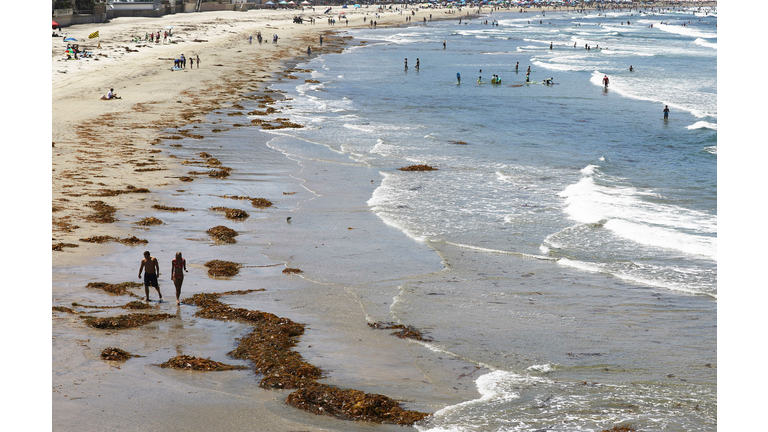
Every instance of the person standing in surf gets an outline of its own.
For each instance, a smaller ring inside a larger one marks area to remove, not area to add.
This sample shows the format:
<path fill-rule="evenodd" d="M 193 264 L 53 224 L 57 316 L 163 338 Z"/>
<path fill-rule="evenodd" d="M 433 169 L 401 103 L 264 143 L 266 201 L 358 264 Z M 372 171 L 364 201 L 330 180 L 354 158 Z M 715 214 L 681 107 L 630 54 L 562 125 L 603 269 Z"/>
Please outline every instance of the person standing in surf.
<path fill-rule="evenodd" d="M 663 109 L 664 120 L 668 120 L 669 111 L 668 105 L 666 105 L 664 111 Z"/>
<path fill-rule="evenodd" d="M 162 301 L 162 295 L 160 291 L 159 284 L 157 279 L 160 274 L 159 268 L 159 264 L 156 258 L 151 256 L 149 251 L 144 251 L 144 258 L 141 263 L 138 275 L 140 280 L 142 277 L 142 271 L 145 271 L 143 280 L 144 280 L 145 287 L 146 301 L 150 301 L 149 296 L 149 286 L 151 285 L 155 287 L 159 296 L 159 301 Z"/>
<path fill-rule="evenodd" d="M 605 87 L 606 88 L 608 87 L 609 83 L 609 79 L 606 74 L 602 80 Z"/>
<path fill-rule="evenodd" d="M 174 260 L 172 260 L 171 277 L 174 283 L 176 290 L 176 295 L 177 305 L 180 304 L 180 295 L 184 277 L 183 271 L 188 272 L 185 259 L 182 257 L 182 252 L 177 252 Z"/>

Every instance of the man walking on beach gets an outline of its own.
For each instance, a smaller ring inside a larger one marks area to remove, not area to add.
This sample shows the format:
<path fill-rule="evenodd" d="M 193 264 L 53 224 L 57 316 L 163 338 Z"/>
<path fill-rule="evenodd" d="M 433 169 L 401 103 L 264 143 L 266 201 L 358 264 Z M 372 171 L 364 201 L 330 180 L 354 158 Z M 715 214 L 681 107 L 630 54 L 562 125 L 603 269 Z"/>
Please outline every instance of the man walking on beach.
<path fill-rule="evenodd" d="M 144 271 L 144 278 L 146 301 L 150 301 L 149 296 L 149 286 L 151 285 L 155 287 L 158 293 L 160 302 L 162 299 L 162 294 L 161 294 L 157 277 L 160 275 L 159 268 L 159 264 L 156 258 L 151 256 L 149 251 L 144 251 L 144 258 L 141 263 L 138 275 L 140 280 L 142 277 L 142 271 Z"/>

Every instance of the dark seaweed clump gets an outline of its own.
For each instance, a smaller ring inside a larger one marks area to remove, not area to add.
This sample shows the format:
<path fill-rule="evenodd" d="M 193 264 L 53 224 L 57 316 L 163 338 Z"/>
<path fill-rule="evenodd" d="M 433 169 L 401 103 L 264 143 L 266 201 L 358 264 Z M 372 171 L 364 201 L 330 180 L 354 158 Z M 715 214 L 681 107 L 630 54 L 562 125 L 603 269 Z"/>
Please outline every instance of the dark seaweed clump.
<path fill-rule="evenodd" d="M 433 339 L 425 336 L 418 330 L 412 326 L 392 323 L 368 323 L 368 326 L 375 329 L 392 329 L 399 330 L 392 333 L 391 334 L 401 338 L 412 339 L 422 341 L 433 341 Z"/>
<path fill-rule="evenodd" d="M 245 370 L 249 367 L 241 366 L 229 365 L 211 360 L 187 355 L 180 355 L 170 359 L 164 363 L 157 365 L 163 368 L 169 368 L 194 371 L 215 371 L 238 370 Z"/>
<path fill-rule="evenodd" d="M 610 429 L 606 429 L 600 432 L 636 432 L 636 429 L 631 428 L 627 426 L 617 427 L 619 426 L 614 426 L 614 427 Z"/>
<path fill-rule="evenodd" d="M 139 288 L 143 286 L 141 283 L 135 282 L 125 282 L 116 284 L 112 284 L 104 282 L 93 282 L 86 285 L 87 288 L 101 289 L 111 295 L 129 295 L 134 297 L 141 298 L 140 296 L 128 291 L 128 288 Z"/>
<path fill-rule="evenodd" d="M 180 212 L 185 211 L 187 210 L 181 207 L 173 207 L 162 205 L 158 205 L 156 204 L 151 207 L 158 210 L 174 212 Z"/>
<path fill-rule="evenodd" d="M 255 198 L 251 200 L 251 204 L 255 207 L 260 208 L 265 208 L 269 207 L 273 205 L 273 203 L 267 199 L 263 198 Z"/>
<path fill-rule="evenodd" d="M 243 210 L 239 209 L 230 208 L 224 207 L 211 207 L 210 210 L 217 211 L 221 211 L 225 212 L 225 215 L 228 219 L 237 220 L 247 219 L 249 216 L 249 214 Z"/>
<path fill-rule="evenodd" d="M 161 225 L 163 224 L 162 220 L 159 219 L 154 217 L 148 217 L 141 220 L 142 221 L 135 222 L 136 225 L 145 226 Z"/>
<path fill-rule="evenodd" d="M 354 420 L 410 425 L 428 416 L 430 414 L 414 411 L 407 411 L 401 408 L 398 402 L 383 395 L 377 394 L 368 394 L 358 390 L 348 389 L 343 389 L 321 384 L 317 384 L 291 393 L 286 400 L 289 405 L 318 414 L 325 414 L 348 420 Z"/>
<path fill-rule="evenodd" d="M 424 164 L 420 165 L 413 165 L 405 167 L 399 168 L 398 169 L 402 171 L 430 171 L 437 170 L 437 168 Z"/>
<path fill-rule="evenodd" d="M 222 243 L 231 244 L 236 243 L 235 237 L 239 234 L 234 230 L 225 226 L 220 225 L 209 229 L 206 232 L 217 241 Z"/>
<path fill-rule="evenodd" d="M 65 247 L 71 247 L 69 248 L 79 247 L 79 245 L 70 243 L 58 242 L 60 243 L 54 244 L 52 246 L 52 250 L 55 251 L 63 251 L 64 246 Z"/>
<path fill-rule="evenodd" d="M 287 274 L 298 274 L 303 272 L 300 269 L 296 268 L 285 268 L 282 272 L 282 273 Z"/>
<path fill-rule="evenodd" d="M 223 276 L 226 277 L 230 277 L 234 276 L 239 273 L 239 269 L 243 266 L 237 263 L 227 261 L 219 260 L 213 260 L 205 263 L 204 265 L 209 268 L 208 273 L 210 276 L 219 277 Z"/>
<path fill-rule="evenodd" d="M 116 208 L 107 204 L 102 201 L 92 201 L 85 205 L 88 207 L 94 209 L 94 213 L 85 217 L 87 221 L 98 223 L 111 223 L 116 221 L 114 214 L 116 212 Z"/>
<path fill-rule="evenodd" d="M 118 329 L 133 328 L 153 322 L 174 317 L 173 315 L 165 313 L 158 314 L 132 313 L 134 314 L 121 315 L 114 317 L 98 318 L 87 316 L 82 317 L 87 325 L 94 328 L 103 329 Z"/>
<path fill-rule="evenodd" d="M 126 362 L 129 358 L 136 357 L 141 357 L 138 355 L 134 355 L 127 352 L 121 349 L 113 347 L 103 349 L 100 356 L 102 360 L 119 361 Z"/>

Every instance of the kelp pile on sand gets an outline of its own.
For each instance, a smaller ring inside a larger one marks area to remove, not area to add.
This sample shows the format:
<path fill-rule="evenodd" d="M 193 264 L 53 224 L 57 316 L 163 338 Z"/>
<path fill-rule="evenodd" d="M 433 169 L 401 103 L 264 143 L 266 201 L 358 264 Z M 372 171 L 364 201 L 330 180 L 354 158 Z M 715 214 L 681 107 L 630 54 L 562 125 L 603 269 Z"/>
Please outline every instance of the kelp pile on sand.
<path fill-rule="evenodd" d="M 422 341 L 433 341 L 433 339 L 425 336 L 418 330 L 411 326 L 399 324 L 377 322 L 379 323 L 367 323 L 371 328 L 384 330 L 395 329 L 399 331 L 392 332 L 391 335 L 394 335 L 400 338 L 412 339 Z"/>
<path fill-rule="evenodd" d="M 91 243 L 99 243 L 97 244 L 105 243 L 110 241 L 117 242 L 127 245 L 147 244 L 149 242 L 147 240 L 138 238 L 135 236 L 124 238 L 117 238 L 110 236 L 93 236 L 91 237 L 78 239 L 82 242 Z"/>
<path fill-rule="evenodd" d="M 405 171 L 430 171 L 437 170 L 437 168 L 435 168 L 426 164 L 422 164 L 420 165 L 413 165 L 405 167 L 398 168 L 398 170 Z"/>
<path fill-rule="evenodd" d="M 142 357 L 138 355 L 131 354 L 121 349 L 113 347 L 109 347 L 102 350 L 100 356 L 102 360 L 117 361 L 123 362 L 133 357 Z"/>
<path fill-rule="evenodd" d="M 150 193 L 151 191 L 146 188 L 137 188 L 131 185 L 128 185 L 125 190 L 101 189 L 95 193 L 90 195 L 93 196 L 100 197 L 115 196 L 123 194 L 134 193 Z"/>
<path fill-rule="evenodd" d="M 157 204 L 152 206 L 152 208 L 159 210 L 166 211 L 175 212 L 179 212 L 188 211 L 184 208 L 180 207 L 173 207 L 162 205 Z"/>
<path fill-rule="evenodd" d="M 86 285 L 86 289 L 87 288 L 99 289 L 104 291 L 111 295 L 127 295 L 138 298 L 142 297 L 138 295 L 129 291 L 128 292 L 128 288 L 139 288 L 143 286 L 141 283 L 133 282 L 125 282 L 116 284 L 112 284 L 104 282 L 91 282 Z"/>
<path fill-rule="evenodd" d="M 95 213 L 92 214 L 85 217 L 86 220 L 90 222 L 101 223 L 111 223 L 117 221 L 114 217 L 114 213 L 116 212 L 116 208 L 107 204 L 102 201 L 92 201 L 85 205 L 88 207 L 94 209 Z"/>
<path fill-rule="evenodd" d="M 637 432 L 635 431 L 637 430 L 627 426 L 623 426 L 619 427 L 620 426 L 614 426 L 614 427 L 610 429 L 606 429 L 600 432 Z"/>
<path fill-rule="evenodd" d="M 211 360 L 187 355 L 180 355 L 170 359 L 164 363 L 157 365 L 163 368 L 169 368 L 194 371 L 216 371 L 239 370 L 245 370 L 249 367 L 230 365 Z"/>
<path fill-rule="evenodd" d="M 282 273 L 287 274 L 298 274 L 303 272 L 300 269 L 296 268 L 290 268 L 286 267 L 282 272 Z"/>
<path fill-rule="evenodd" d="M 241 220 L 249 218 L 249 214 L 243 210 L 239 209 L 230 208 L 224 207 L 211 207 L 210 210 L 215 211 L 221 211 L 225 212 L 225 217 L 229 219 L 236 220 Z"/>
<path fill-rule="evenodd" d="M 213 260 L 205 263 L 204 265 L 209 268 L 208 273 L 210 276 L 219 277 L 223 276 L 226 277 L 230 277 L 234 276 L 239 273 L 239 269 L 243 266 L 240 264 L 228 261 L 218 260 Z"/>
<path fill-rule="evenodd" d="M 258 208 L 267 208 L 273 206 L 273 203 L 269 200 L 265 198 L 254 198 L 247 196 L 224 195 L 219 197 L 223 198 L 232 199 L 243 200 L 247 200 L 251 201 L 252 206 Z"/>
<path fill-rule="evenodd" d="M 231 244 L 236 243 L 235 237 L 239 234 L 236 231 L 223 225 L 221 225 L 208 229 L 206 232 L 217 241 L 222 243 Z"/>
<path fill-rule="evenodd" d="M 257 125 L 266 130 L 272 130 L 290 128 L 302 128 L 305 126 L 292 122 L 286 118 L 276 118 L 278 119 L 269 120 L 255 119 L 251 120 L 251 124 Z"/>
<path fill-rule="evenodd" d="M 147 217 L 141 220 L 142 221 L 135 222 L 136 225 L 143 226 L 148 226 L 161 225 L 163 224 L 162 220 L 159 219 L 154 217 Z"/>
<path fill-rule="evenodd" d="M 251 200 L 252 207 L 253 206 L 259 208 L 265 208 L 270 207 L 274 204 L 273 203 L 267 199 L 263 198 L 255 198 Z"/>
<path fill-rule="evenodd" d="M 410 425 L 428 416 L 429 414 L 415 411 L 405 410 L 400 407 L 398 402 L 383 395 L 375 394 L 368 394 L 358 390 L 348 389 L 342 389 L 322 384 L 318 384 L 301 389 L 289 395 L 286 401 L 289 405 L 309 411 L 315 414 L 325 414 L 348 420 L 353 420 Z"/>
<path fill-rule="evenodd" d="M 197 305 L 200 309 L 195 315 L 204 318 L 223 320 L 238 320 L 254 325 L 254 330 L 248 335 L 240 339 L 238 347 L 227 355 L 253 362 L 255 370 L 265 376 L 260 382 L 262 388 L 299 389 L 289 395 L 285 403 L 318 414 L 326 414 L 343 419 L 409 425 L 424 418 L 430 414 L 401 409 L 398 402 L 382 395 L 368 394 L 358 390 L 338 388 L 316 382 L 322 377 L 322 371 L 317 367 L 306 362 L 299 353 L 291 350 L 298 342 L 298 337 L 304 333 L 304 326 L 286 318 L 282 318 L 270 313 L 230 307 L 218 300 L 223 294 L 203 293 L 184 300 L 185 303 Z"/>
<path fill-rule="evenodd" d="M 165 313 L 156 314 L 134 313 L 133 314 L 121 315 L 113 317 L 99 318 L 88 316 L 84 316 L 82 317 L 87 325 L 94 328 L 103 329 L 119 329 L 132 328 L 144 325 L 153 322 L 174 317 L 173 315 Z"/>
<path fill-rule="evenodd" d="M 79 247 L 79 245 L 70 243 L 58 242 L 60 243 L 53 244 L 52 247 L 52 251 L 63 251 L 64 246 L 65 247 L 73 248 L 75 247 Z"/>

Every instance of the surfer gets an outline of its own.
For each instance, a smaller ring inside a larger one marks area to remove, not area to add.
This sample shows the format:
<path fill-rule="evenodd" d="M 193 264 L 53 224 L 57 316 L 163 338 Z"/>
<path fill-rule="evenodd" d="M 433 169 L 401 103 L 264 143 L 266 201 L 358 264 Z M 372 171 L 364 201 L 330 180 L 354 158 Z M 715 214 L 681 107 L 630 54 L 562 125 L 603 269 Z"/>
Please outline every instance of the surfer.
<path fill-rule="evenodd" d="M 550 50 L 554 49 L 553 48 L 553 44 L 551 41 L 550 46 Z"/>
<path fill-rule="evenodd" d="M 457 84 L 460 84 L 461 78 L 460 73 L 457 72 Z"/>
<path fill-rule="evenodd" d="M 609 79 L 606 74 L 602 80 L 605 87 L 606 88 L 608 87 L 609 83 Z"/>
<path fill-rule="evenodd" d="M 416 65 L 415 67 L 417 71 L 418 71 L 420 67 L 420 62 L 418 57 L 416 60 Z"/>
<path fill-rule="evenodd" d="M 668 120 L 669 110 L 668 105 L 666 105 L 664 111 L 663 109 L 664 120 Z"/>
<path fill-rule="evenodd" d="M 527 83 L 531 81 L 529 79 L 530 75 L 530 71 L 529 70 L 526 74 L 526 81 Z"/>
<path fill-rule="evenodd" d="M 519 62 L 516 62 L 515 69 L 516 74 L 518 71 L 519 66 Z"/>
<path fill-rule="evenodd" d="M 481 80 L 482 78 L 483 77 L 479 76 L 477 82 L 479 84 L 481 84 Z"/>
<path fill-rule="evenodd" d="M 629 70 L 630 72 L 634 72 L 634 69 L 632 65 L 630 65 Z"/>
<path fill-rule="evenodd" d="M 405 58 L 404 63 L 404 67 L 407 72 L 408 67 L 407 60 L 407 58 Z"/>

